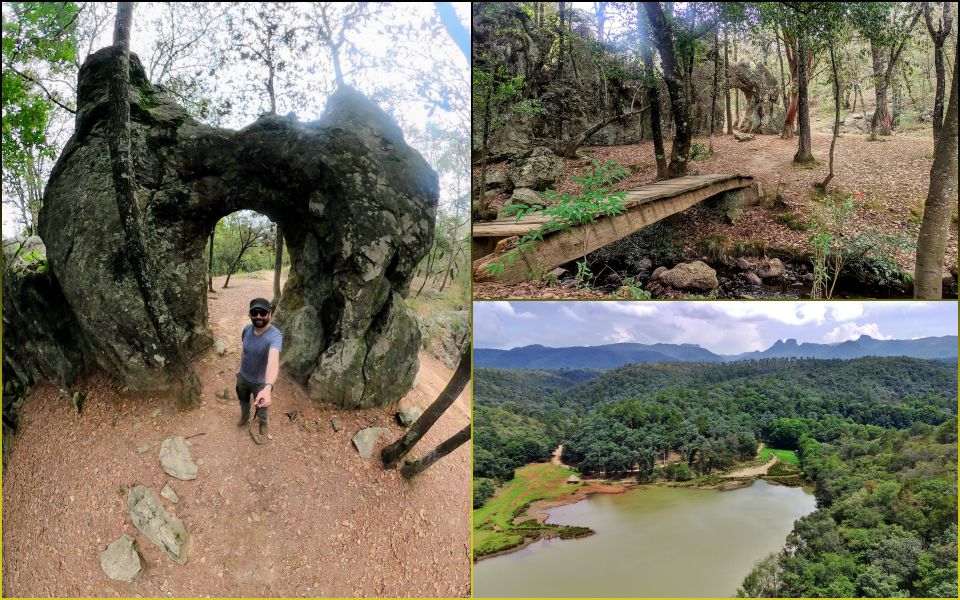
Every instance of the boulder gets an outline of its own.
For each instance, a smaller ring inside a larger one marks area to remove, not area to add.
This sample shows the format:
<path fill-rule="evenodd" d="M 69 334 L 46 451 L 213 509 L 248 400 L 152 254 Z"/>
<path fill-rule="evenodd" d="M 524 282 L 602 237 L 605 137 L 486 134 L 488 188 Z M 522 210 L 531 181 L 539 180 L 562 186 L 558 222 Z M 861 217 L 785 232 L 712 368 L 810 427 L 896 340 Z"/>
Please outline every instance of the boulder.
<path fill-rule="evenodd" d="M 512 194 L 509 203 L 512 204 L 519 204 L 543 206 L 546 204 L 543 198 L 535 191 L 529 188 L 516 188 Z"/>
<path fill-rule="evenodd" d="M 182 565 L 187 563 L 191 545 L 191 536 L 181 521 L 168 513 L 163 507 L 159 497 L 149 487 L 138 485 L 128 491 L 127 501 L 128 513 L 135 527 L 174 561 Z"/>
<path fill-rule="evenodd" d="M 751 262 L 742 257 L 736 258 L 735 264 L 737 268 L 744 271 L 748 270 L 752 268 Z"/>
<path fill-rule="evenodd" d="M 530 188 L 534 190 L 541 191 L 553 185 L 556 180 L 563 172 L 565 164 L 552 150 L 546 147 L 535 147 L 529 156 L 520 159 L 511 164 L 507 172 L 510 180 L 515 188 Z"/>
<path fill-rule="evenodd" d="M 648 258 L 644 258 L 638 261 L 637 265 L 638 270 L 649 270 L 652 266 L 652 260 Z"/>
<path fill-rule="evenodd" d="M 746 97 L 746 111 L 738 126 L 745 134 L 763 134 L 779 133 L 782 129 L 785 116 L 783 105 L 780 101 L 780 89 L 777 78 L 762 64 L 751 65 L 744 60 L 728 68 L 728 79 L 731 88 L 737 88 L 743 91 Z M 746 141 L 754 137 L 741 137 L 734 133 L 736 141 Z"/>
<path fill-rule="evenodd" d="M 755 286 L 760 286 L 762 283 L 762 279 L 756 274 L 752 272 L 748 272 L 745 274 L 745 278 L 748 284 Z"/>
<path fill-rule="evenodd" d="M 377 427 L 369 427 L 358 432 L 352 437 L 352 441 L 360 456 L 365 460 L 369 459 L 372 455 L 375 444 L 381 432 L 389 432 L 389 429 Z"/>
<path fill-rule="evenodd" d="M 650 281 L 655 281 L 660 278 L 662 274 L 669 270 L 664 265 L 656 268 L 653 272 L 650 277 Z"/>
<path fill-rule="evenodd" d="M 487 191 L 489 191 L 500 188 L 507 188 L 507 192 L 513 186 L 505 170 L 499 170 L 495 171 L 489 170 L 486 172 L 485 187 Z"/>
<path fill-rule="evenodd" d="M 760 278 L 765 279 L 775 278 L 783 276 L 785 272 L 785 267 L 781 260 L 777 258 L 770 259 L 764 259 L 757 267 L 756 273 Z"/>
<path fill-rule="evenodd" d="M 678 290 L 693 291 L 707 291 L 715 289 L 718 285 L 718 281 L 715 270 L 702 261 L 696 261 L 689 263 L 684 263 L 662 273 L 659 277 L 659 282 Z"/>
<path fill-rule="evenodd" d="M 301 122 L 294 116 L 265 115 L 241 130 L 220 129 L 197 122 L 165 89 L 151 85 L 137 56 L 130 56 L 132 159 L 137 166 L 134 185 L 147 228 L 145 237 L 156 264 L 166 266 L 145 276 L 167 301 L 181 347 L 192 357 L 214 343 L 207 321 L 206 260 L 203 250 L 209 233 L 220 218 L 243 208 L 263 213 L 282 226 L 293 263 L 273 322 L 284 332 L 283 371 L 305 386 L 311 398 L 349 408 L 391 404 L 401 399 L 412 386 L 418 369 L 419 329 L 403 301 L 415 268 L 432 245 L 438 198 L 438 177 L 423 157 L 407 144 L 398 125 L 370 99 L 346 85 L 333 92 L 319 121 Z M 49 266 L 62 293 L 82 355 L 132 389 L 168 389 L 175 374 L 155 349 L 162 347 L 126 257 L 126 243 L 116 206 L 108 148 L 109 90 L 116 49 L 109 46 L 90 56 L 79 71 L 75 129 L 50 177 L 39 219 L 39 232 L 47 247 Z"/>
<path fill-rule="evenodd" d="M 184 438 L 180 436 L 173 436 L 163 441 L 159 453 L 159 460 L 164 471 L 171 476 L 181 480 L 192 480 L 197 478 L 198 468 L 192 459 Z"/>
<path fill-rule="evenodd" d="M 401 407 L 396 416 L 398 423 L 405 427 L 409 427 L 422 415 L 422 411 L 419 407 L 411 405 Z"/>
<path fill-rule="evenodd" d="M 100 563 L 103 570 L 108 577 L 114 580 L 128 583 L 132 582 L 141 569 L 141 563 L 135 540 L 128 534 L 124 534 L 112 543 L 100 554 Z"/>
<path fill-rule="evenodd" d="M 736 132 L 733 134 L 736 141 L 741 142 L 750 141 L 755 139 L 755 135 L 751 134 L 738 133 Z"/>

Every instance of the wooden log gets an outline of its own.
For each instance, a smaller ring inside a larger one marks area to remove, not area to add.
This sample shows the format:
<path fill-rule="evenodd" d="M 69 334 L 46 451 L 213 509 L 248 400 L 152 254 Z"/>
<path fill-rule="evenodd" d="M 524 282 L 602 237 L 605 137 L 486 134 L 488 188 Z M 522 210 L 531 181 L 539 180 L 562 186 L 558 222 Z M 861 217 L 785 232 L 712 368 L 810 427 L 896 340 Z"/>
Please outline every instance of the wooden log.
<path fill-rule="evenodd" d="M 473 262 L 474 282 L 495 281 L 510 284 L 522 281 L 526 273 L 532 271 L 545 272 L 623 238 L 653 223 L 689 208 L 708 198 L 736 189 L 749 188 L 753 182 L 751 177 L 732 175 L 715 176 L 694 176 L 697 180 L 679 181 L 684 178 L 660 182 L 628 194 L 627 211 L 620 215 L 600 218 L 593 222 L 573 227 L 547 235 L 542 242 L 536 242 L 533 249 L 522 253 L 511 265 L 506 265 L 501 277 L 494 277 L 486 266 L 503 258 L 502 254 L 491 254 Z M 528 223 L 518 234 L 527 233 L 531 228 Z M 509 229 L 504 228 L 497 232 L 502 235 Z"/>

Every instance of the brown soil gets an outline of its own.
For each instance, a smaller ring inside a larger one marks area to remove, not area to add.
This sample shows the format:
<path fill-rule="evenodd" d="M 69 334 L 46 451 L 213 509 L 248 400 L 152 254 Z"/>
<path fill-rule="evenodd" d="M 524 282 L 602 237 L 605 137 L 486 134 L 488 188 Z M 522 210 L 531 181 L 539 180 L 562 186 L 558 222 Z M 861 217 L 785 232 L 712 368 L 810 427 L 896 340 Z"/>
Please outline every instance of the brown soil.
<path fill-rule="evenodd" d="M 778 458 L 774 455 L 768 462 L 757 466 L 740 469 L 723 475 L 724 478 L 742 478 L 755 477 L 766 474 L 771 467 L 777 462 Z"/>
<path fill-rule="evenodd" d="M 750 240 L 763 243 L 765 247 L 800 254 L 806 254 L 811 234 L 808 230 L 795 231 L 776 221 L 778 216 L 788 211 L 797 213 L 806 221 L 823 208 L 811 197 L 812 186 L 826 177 L 831 135 L 814 131 L 812 135 L 813 155 L 823 163 L 810 169 L 793 166 L 792 160 L 797 148 L 797 139 L 782 140 L 778 135 L 759 135 L 752 141 L 738 142 L 731 136 L 719 135 L 714 138 L 714 155 L 708 159 L 691 163 L 690 174 L 735 173 L 751 175 L 759 181 L 766 195 L 774 197 L 779 189 L 786 206 L 775 210 L 756 206 L 745 211 L 736 225 L 725 224 L 702 205 L 681 213 L 676 225 L 684 234 L 684 243 L 690 253 L 695 254 L 698 241 L 709 235 L 725 235 L 731 240 Z M 859 191 L 864 199 L 855 201 L 855 211 L 850 221 L 849 231 L 897 234 L 915 242 L 918 229 L 913 222 L 926 197 L 932 161 L 933 143 L 930 135 L 896 135 L 873 143 L 861 134 L 841 134 L 836 143 L 834 166 L 835 175 L 830 185 L 834 193 L 852 196 Z M 654 181 L 656 172 L 651 141 L 636 145 L 584 148 L 580 152 L 603 161 L 614 160 L 621 166 L 630 167 L 633 173 L 613 187 L 620 190 L 634 189 Z M 593 290 L 557 289 L 540 282 L 528 282 L 507 286 L 494 282 L 474 283 L 474 298 L 580 298 L 609 297 Z M 580 188 L 569 178 L 582 172 L 589 162 L 583 159 L 566 159 L 566 170 L 558 180 L 557 189 L 560 193 L 577 193 Z M 944 276 L 957 262 L 957 221 L 950 224 L 944 264 Z M 903 270 L 912 274 L 916 254 L 904 252 L 895 257 Z M 493 206 L 500 207 L 509 199 L 507 194 L 500 192 L 493 195 Z M 696 138 L 695 142 L 709 145 L 709 138 Z M 493 170 L 505 169 L 505 164 L 492 165 Z"/>
<path fill-rule="evenodd" d="M 87 393 L 83 413 L 79 416 L 52 385 L 38 386 L 23 407 L 20 429 L 3 480 L 3 596 L 459 596 L 470 595 L 470 448 L 465 444 L 410 483 L 378 462 L 379 450 L 403 433 L 392 417 L 395 407 L 349 412 L 314 403 L 296 384 L 281 375 L 271 406 L 271 443 L 256 447 L 247 431 L 236 426 L 239 411 L 233 388 L 239 361 L 240 335 L 250 297 L 271 295 L 272 279 L 264 272 L 256 277 L 234 277 L 228 290 L 216 281 L 209 305 L 211 330 L 228 344 L 228 353 L 220 358 L 212 348 L 193 363 L 204 385 L 202 406 L 191 412 L 177 412 L 166 394 L 129 391 L 102 375 L 90 376 L 75 388 Z M 173 562 L 131 525 L 126 508 L 125 491 L 139 482 L 159 492 L 168 482 L 182 500 L 175 505 L 163 500 L 166 509 L 182 520 L 192 534 L 193 550 L 185 567 Z M 137 539 L 145 568 L 131 585 L 112 581 L 100 570 L 99 553 L 124 532 Z M 196 481 L 170 479 L 161 469 L 157 457 L 160 442 L 170 435 L 188 435 L 205 433 L 190 440 L 192 457 L 203 461 Z M 426 407 L 438 394 L 453 373 L 423 351 L 416 387 L 402 400 Z M 414 458 L 422 455 L 469 422 L 469 391 L 465 392 L 412 452 Z M 352 446 L 351 435 L 368 426 L 390 427 L 390 435 L 382 436 L 370 461 L 363 461 Z M 335 434 L 330 425 L 333 415 L 340 419 L 344 429 Z M 228 388 L 228 401 L 215 397 Z M 148 444 L 151 449 L 141 454 L 136 449 Z"/>

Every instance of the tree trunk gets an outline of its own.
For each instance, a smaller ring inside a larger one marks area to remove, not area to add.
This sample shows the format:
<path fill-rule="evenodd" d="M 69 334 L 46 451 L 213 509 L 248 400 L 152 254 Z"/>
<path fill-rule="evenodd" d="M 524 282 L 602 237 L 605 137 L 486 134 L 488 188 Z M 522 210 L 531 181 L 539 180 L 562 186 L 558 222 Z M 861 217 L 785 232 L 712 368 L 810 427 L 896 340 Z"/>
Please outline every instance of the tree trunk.
<path fill-rule="evenodd" d="M 794 163 L 808 163 L 813 161 L 812 151 L 808 100 L 807 61 L 802 58 L 806 56 L 805 40 L 801 35 L 797 40 L 798 57 L 798 84 L 799 94 L 798 117 L 799 141 L 798 150 L 794 157 Z"/>
<path fill-rule="evenodd" d="M 668 164 L 665 152 L 661 127 L 661 109 L 659 91 L 654 75 L 652 40 L 647 19 L 642 9 L 642 3 L 637 1 L 636 6 L 642 58 L 644 65 L 644 75 L 648 89 L 648 101 L 651 113 L 650 117 L 658 181 L 667 177 Z"/>
<path fill-rule="evenodd" d="M 440 444 L 421 459 L 413 462 L 407 462 L 401 469 L 401 475 L 406 478 L 410 479 L 424 471 L 437 461 L 449 454 L 470 439 L 471 433 L 471 426 L 468 424 L 457 433 Z"/>
<path fill-rule="evenodd" d="M 563 72 L 564 56 L 564 30 L 565 2 L 558 2 L 558 11 L 559 27 L 558 31 L 559 41 L 558 64 L 557 70 L 558 72 L 558 76 L 562 76 Z"/>
<path fill-rule="evenodd" d="M 212 281 L 212 273 L 213 257 L 214 249 L 215 227 L 210 234 L 209 240 L 208 263 L 208 283 L 210 292 L 214 292 Z"/>
<path fill-rule="evenodd" d="M 709 151 L 712 157 L 714 150 L 713 145 L 713 141 L 715 129 L 715 106 L 717 101 L 718 91 L 719 65 L 719 43 L 718 32 L 715 28 L 714 33 L 714 67 L 713 88 L 711 97 L 710 114 L 710 134 Z"/>
<path fill-rule="evenodd" d="M 944 100 L 946 83 L 945 78 L 943 46 L 952 28 L 952 2 L 942 2 L 943 15 L 938 29 L 934 29 L 930 3 L 923 2 L 922 7 L 927 28 L 934 43 L 934 63 L 936 74 L 936 86 L 933 116 L 933 133 L 935 149 L 943 125 Z"/>
<path fill-rule="evenodd" d="M 126 242 L 124 250 L 144 302 L 147 315 L 156 331 L 161 345 L 160 351 L 169 365 L 179 377 L 180 385 L 177 402 L 180 407 L 191 408 L 199 404 L 201 388 L 199 380 L 181 349 L 174 319 L 154 281 L 159 271 L 154 265 L 145 242 L 144 221 L 135 197 L 135 182 L 131 151 L 129 86 L 129 39 L 132 21 L 133 2 L 118 2 L 113 44 L 116 51 L 115 72 L 110 82 L 109 95 L 110 111 L 109 144 L 112 172 L 118 210 Z"/>
<path fill-rule="evenodd" d="M 798 66 L 799 54 L 796 48 L 796 40 L 784 32 L 784 48 L 791 76 L 791 92 L 789 106 L 786 102 L 786 97 L 784 100 L 786 110 L 783 129 L 781 135 L 781 139 L 789 139 L 793 136 L 799 105 L 799 98 L 798 77 L 799 71 Z"/>
<path fill-rule="evenodd" d="M 278 222 L 276 231 L 274 272 L 272 305 L 275 311 L 281 298 L 281 290 L 280 283 L 282 266 L 283 246 L 283 237 L 282 228 Z"/>
<path fill-rule="evenodd" d="M 728 34 L 726 28 L 724 28 L 724 82 L 725 98 L 726 120 L 726 129 L 728 135 L 732 135 L 733 131 L 732 128 L 733 126 L 731 110 L 730 89 L 729 84 L 729 73 Z"/>
<path fill-rule="evenodd" d="M 838 136 L 840 121 L 840 98 L 838 74 L 833 45 L 829 45 L 830 57 L 834 80 L 835 112 L 835 119 L 829 155 L 829 171 L 827 176 L 820 186 L 825 190 L 834 175 L 833 169 L 835 142 Z"/>
<path fill-rule="evenodd" d="M 395 442 L 382 450 L 381 457 L 385 468 L 393 468 L 407 454 L 457 398 L 471 378 L 471 344 L 466 344 L 462 350 L 458 366 L 453 376 L 438 397 L 424 412 L 403 436 Z"/>
<path fill-rule="evenodd" d="M 735 127 L 739 126 L 740 120 L 739 89 L 734 89 L 735 99 Z M 738 51 L 737 38 L 736 33 L 733 37 L 733 47 L 734 63 L 738 65 Z"/>
<path fill-rule="evenodd" d="M 887 81 L 885 75 L 886 70 L 880 47 L 875 42 L 871 42 L 872 63 L 874 72 L 873 76 L 875 88 L 876 107 L 871 122 L 871 138 L 876 139 L 878 135 L 889 136 L 892 132 L 892 122 L 887 101 Z"/>
<path fill-rule="evenodd" d="M 786 78 L 781 47 L 779 29 L 775 33 L 777 48 L 777 55 L 779 63 L 781 76 L 781 84 L 782 100 L 781 100 L 785 107 L 787 103 Z"/>
<path fill-rule="evenodd" d="M 935 154 L 930 176 L 930 183 L 917 243 L 917 257 L 914 278 L 914 297 L 918 299 L 938 299 L 942 297 L 942 277 L 944 256 L 952 212 L 957 207 L 954 198 L 957 191 L 958 163 L 958 73 L 955 53 L 951 93 L 945 119 Z"/>
<path fill-rule="evenodd" d="M 477 208 L 472 211 L 474 215 L 477 219 L 485 219 L 489 218 L 489 209 L 486 198 L 486 171 L 489 152 L 489 137 L 491 116 L 490 115 L 491 109 L 492 93 L 496 70 L 492 65 L 489 73 L 490 81 L 488 86 L 484 93 L 484 107 L 482 121 L 482 131 L 481 136 L 482 152 L 480 172 Z"/>
<path fill-rule="evenodd" d="M 577 158 L 576 151 L 595 133 L 611 122 L 637 114 L 641 114 L 646 111 L 648 107 L 643 107 L 639 110 L 611 116 L 604 119 L 589 128 L 571 140 L 566 144 L 556 149 L 555 153 L 562 157 L 569 158 Z"/>
<path fill-rule="evenodd" d="M 682 74 L 677 67 L 671 32 L 666 22 L 662 7 L 659 3 L 643 3 L 649 21 L 652 35 L 661 57 L 665 81 L 668 88 L 676 133 L 674 137 L 667 178 L 683 177 L 687 172 L 691 135 L 690 113 L 684 94 Z"/>

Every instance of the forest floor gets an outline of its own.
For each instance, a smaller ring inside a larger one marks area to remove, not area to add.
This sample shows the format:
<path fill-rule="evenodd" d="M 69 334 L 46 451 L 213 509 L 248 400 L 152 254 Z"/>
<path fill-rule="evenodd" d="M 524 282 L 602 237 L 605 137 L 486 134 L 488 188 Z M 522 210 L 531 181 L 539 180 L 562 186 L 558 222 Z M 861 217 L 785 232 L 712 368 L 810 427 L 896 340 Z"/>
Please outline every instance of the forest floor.
<path fill-rule="evenodd" d="M 819 131 L 816 119 L 812 136 L 813 153 L 819 164 L 809 168 L 794 166 L 792 160 L 797 148 L 797 137 L 785 141 L 777 135 L 757 135 L 753 141 L 739 142 L 729 135 L 717 135 L 714 140 L 714 154 L 708 158 L 691 162 L 689 174 L 736 173 L 750 175 L 759 181 L 768 200 L 745 210 L 736 225 L 724 222 L 715 211 L 701 204 L 670 219 L 679 239 L 669 242 L 680 245 L 688 258 L 704 255 L 704 247 L 733 246 L 742 241 L 745 246 L 802 257 L 809 254 L 812 218 L 825 212 L 821 196 L 811 186 L 825 179 L 831 135 Z M 836 142 L 831 196 L 838 200 L 859 195 L 844 228 L 849 239 L 862 234 L 862 242 L 884 256 L 892 254 L 901 272 L 912 275 L 915 264 L 915 244 L 929 183 L 933 146 L 929 131 L 923 130 L 911 134 L 898 134 L 872 143 L 865 134 L 841 133 Z M 614 186 L 616 190 L 630 190 L 654 181 L 656 172 L 651 141 L 635 145 L 583 148 L 580 154 L 604 161 L 615 160 L 619 166 L 629 167 L 634 173 Z M 609 297 L 604 293 L 589 289 L 547 287 L 545 282 L 529 281 L 510 286 L 491 282 L 474 284 L 475 298 L 582 298 Z M 569 178 L 582 172 L 591 162 L 581 159 L 565 159 L 566 169 L 555 186 L 560 193 L 578 193 L 581 187 Z M 944 276 L 957 264 L 957 221 L 955 212 L 946 247 Z M 499 209 L 509 198 L 502 191 L 493 196 L 493 205 Z M 693 142 L 708 145 L 709 138 L 697 137 Z M 497 171 L 506 168 L 503 162 L 490 168 Z M 778 191 L 783 203 L 771 201 Z"/>
<path fill-rule="evenodd" d="M 468 597 L 470 590 L 470 532 L 471 468 L 469 444 L 461 447 L 411 482 L 379 464 L 379 450 L 404 433 L 392 418 L 397 406 L 348 412 L 312 402 L 299 386 L 281 374 L 270 411 L 272 443 L 256 447 L 246 429 L 236 427 L 240 409 L 233 390 L 240 357 L 240 331 L 246 323 L 249 298 L 271 295 L 272 277 L 265 272 L 233 278 L 229 289 L 221 289 L 223 278 L 214 278 L 216 293 L 209 294 L 209 323 L 215 337 L 226 341 L 227 353 L 221 358 L 212 347 L 193 363 L 204 385 L 202 406 L 191 412 L 178 412 L 164 394 L 129 391 L 102 375 L 93 375 L 75 387 L 87 394 L 82 415 L 51 385 L 38 386 L 24 404 L 8 467 L 3 474 L 3 596 L 292 596 Z M 163 499 L 165 508 L 184 522 L 193 539 L 189 562 L 182 567 L 166 557 L 130 523 L 124 492 L 138 483 L 158 491 L 168 483 L 181 498 L 177 505 Z M 124 532 L 136 538 L 145 568 L 130 585 L 108 579 L 99 565 L 99 554 Z M 189 440 L 191 456 L 200 464 L 198 478 L 189 482 L 170 478 L 162 471 L 157 456 L 160 443 L 171 435 L 206 434 Z M 453 372 L 427 352 L 421 352 L 417 383 L 401 402 L 426 407 L 436 398 Z M 410 454 L 418 458 L 470 421 L 469 390 L 465 391 Z M 386 427 L 369 462 L 361 459 L 350 441 L 355 431 L 372 426 Z M 330 426 L 335 415 L 344 427 L 337 433 Z M 216 397 L 226 389 L 227 400 Z"/>

